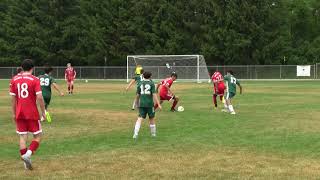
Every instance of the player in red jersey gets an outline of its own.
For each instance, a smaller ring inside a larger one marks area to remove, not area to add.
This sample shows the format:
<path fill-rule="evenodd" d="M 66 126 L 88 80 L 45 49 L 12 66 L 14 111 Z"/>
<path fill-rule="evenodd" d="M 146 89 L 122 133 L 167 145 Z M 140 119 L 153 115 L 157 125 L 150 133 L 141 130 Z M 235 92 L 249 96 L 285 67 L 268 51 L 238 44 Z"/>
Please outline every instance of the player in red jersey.
<path fill-rule="evenodd" d="M 39 103 L 41 110 L 41 115 L 44 120 L 46 118 L 45 113 L 45 108 L 40 84 L 40 80 L 36 77 L 32 75 L 34 65 L 31 59 L 27 59 L 22 62 L 23 72 L 13 77 L 10 83 L 10 94 L 12 97 L 12 103 L 13 119 L 16 124 L 16 131 L 20 137 L 20 142 L 19 140 L 21 158 L 24 162 L 26 168 L 32 171 L 31 156 L 38 149 L 41 138 L 42 131 L 40 121 L 39 113 L 37 107 L 37 102 Z M 33 139 L 28 149 L 26 143 L 28 136 L 28 132 L 33 133 Z"/>
<path fill-rule="evenodd" d="M 171 111 L 174 112 L 176 111 L 175 108 L 179 101 L 179 97 L 174 95 L 174 94 L 170 89 L 173 83 L 177 78 L 177 75 L 174 71 L 171 75 L 171 77 L 163 80 L 159 83 L 158 82 L 156 89 L 157 87 L 157 93 L 159 88 L 160 88 L 160 93 L 159 91 L 160 97 L 160 104 L 162 104 L 164 100 L 168 101 L 172 101 L 173 99 L 173 105 L 172 103 Z M 158 107 L 159 106 L 155 105 L 154 109 L 157 109 Z"/>
<path fill-rule="evenodd" d="M 68 90 L 68 94 L 73 94 L 74 85 L 74 81 L 76 77 L 76 72 L 72 66 L 71 67 L 71 63 L 68 63 L 67 65 L 67 69 L 65 71 L 65 81 L 67 82 Z"/>
<path fill-rule="evenodd" d="M 225 104 L 224 99 L 224 94 L 225 88 L 224 79 L 222 75 L 219 71 L 217 71 L 212 75 L 211 79 L 214 85 L 213 102 L 215 107 L 217 108 L 217 96 L 220 96 L 220 100 Z"/>

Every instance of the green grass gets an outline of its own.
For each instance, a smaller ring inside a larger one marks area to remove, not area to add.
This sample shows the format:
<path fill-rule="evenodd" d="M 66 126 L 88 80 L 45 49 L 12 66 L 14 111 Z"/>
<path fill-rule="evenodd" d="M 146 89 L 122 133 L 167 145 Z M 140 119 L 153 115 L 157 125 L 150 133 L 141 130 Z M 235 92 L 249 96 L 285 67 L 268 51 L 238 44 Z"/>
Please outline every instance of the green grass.
<path fill-rule="evenodd" d="M 43 123 L 44 134 L 42 142 L 38 152 L 33 158 L 35 169 L 32 173 L 23 170 L 19 157 L 15 127 L 11 119 L 10 98 L 7 94 L 8 81 L 0 81 L 0 179 L 61 179 L 65 178 L 78 179 L 224 179 L 315 179 L 320 176 L 320 113 L 319 94 L 320 85 L 317 81 L 295 82 L 282 81 L 276 82 L 243 82 L 244 94 L 235 96 L 234 107 L 238 114 L 235 116 L 212 109 L 211 88 L 209 84 L 177 83 L 173 85 L 174 92 L 181 97 L 185 112 L 181 113 L 169 113 L 169 103 L 165 102 L 163 110 L 157 113 L 157 138 L 150 138 L 147 120 L 143 125 L 139 138 L 135 143 L 132 139 L 132 133 L 137 113 L 130 110 L 133 98 L 133 90 L 127 94 L 123 92 L 125 84 L 120 82 L 106 82 L 90 81 L 89 83 L 77 82 L 75 95 L 62 97 L 54 96 L 50 108 L 53 124 Z"/>

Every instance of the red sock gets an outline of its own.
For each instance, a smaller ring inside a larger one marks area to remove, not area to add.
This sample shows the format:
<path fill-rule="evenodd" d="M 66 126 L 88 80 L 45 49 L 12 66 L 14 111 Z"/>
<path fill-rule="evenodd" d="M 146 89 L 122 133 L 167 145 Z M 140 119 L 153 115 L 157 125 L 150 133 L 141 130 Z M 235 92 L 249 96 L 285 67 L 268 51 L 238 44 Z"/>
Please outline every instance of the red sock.
<path fill-rule="evenodd" d="M 74 87 L 75 86 L 71 85 L 71 91 L 73 91 Z"/>
<path fill-rule="evenodd" d="M 29 151 L 30 149 L 34 155 L 34 152 L 38 149 L 39 145 L 39 142 L 35 141 L 32 141 L 29 147 Z"/>
<path fill-rule="evenodd" d="M 154 107 L 154 111 L 155 110 L 158 108 L 158 104 L 157 103 Z"/>
<path fill-rule="evenodd" d="M 70 86 L 68 84 L 68 90 L 70 93 Z"/>
<path fill-rule="evenodd" d="M 217 95 L 215 93 L 213 96 L 213 101 L 216 108 L 217 106 L 217 98 L 216 100 Z"/>
<path fill-rule="evenodd" d="M 174 100 L 173 104 L 171 108 L 173 110 L 174 110 L 178 102 L 177 100 Z"/>
<path fill-rule="evenodd" d="M 224 100 L 223 99 L 223 96 L 220 96 L 220 101 Z"/>
<path fill-rule="evenodd" d="M 21 156 L 25 154 L 27 152 L 27 148 L 23 149 L 20 149 L 20 152 Z"/>

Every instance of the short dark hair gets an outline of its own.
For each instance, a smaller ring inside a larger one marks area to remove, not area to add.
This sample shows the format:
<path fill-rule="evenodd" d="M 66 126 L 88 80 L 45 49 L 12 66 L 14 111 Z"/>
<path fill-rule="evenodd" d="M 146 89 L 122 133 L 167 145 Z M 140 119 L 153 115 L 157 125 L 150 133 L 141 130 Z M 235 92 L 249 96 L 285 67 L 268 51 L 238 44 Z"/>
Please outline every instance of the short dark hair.
<path fill-rule="evenodd" d="M 29 59 L 25 59 L 25 61 L 24 59 L 21 65 L 22 69 L 25 71 L 30 71 L 34 66 L 33 60 Z"/>
<path fill-rule="evenodd" d="M 144 79 L 150 79 L 152 75 L 152 73 L 150 72 L 144 72 L 143 75 Z"/>
<path fill-rule="evenodd" d="M 47 75 L 48 74 L 53 71 L 53 69 L 50 65 L 46 65 L 44 71 Z"/>
<path fill-rule="evenodd" d="M 17 71 L 16 69 L 18 75 L 20 73 L 23 71 L 22 67 L 17 67 Z"/>
<path fill-rule="evenodd" d="M 234 75 L 233 71 L 232 70 L 228 70 L 227 73 L 231 73 L 229 74 Z"/>
<path fill-rule="evenodd" d="M 179 78 L 178 77 L 178 76 L 176 72 L 172 72 L 171 77 Z"/>

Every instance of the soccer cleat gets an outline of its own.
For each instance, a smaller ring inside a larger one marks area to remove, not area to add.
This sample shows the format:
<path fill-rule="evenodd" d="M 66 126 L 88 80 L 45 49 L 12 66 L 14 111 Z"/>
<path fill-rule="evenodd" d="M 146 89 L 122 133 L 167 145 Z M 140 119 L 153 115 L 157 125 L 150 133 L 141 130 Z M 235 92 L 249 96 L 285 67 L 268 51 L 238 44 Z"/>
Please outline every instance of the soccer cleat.
<path fill-rule="evenodd" d="M 21 158 L 24 162 L 25 164 L 25 168 L 29 170 L 33 170 L 31 159 L 31 157 L 29 156 L 26 155 L 28 154 L 25 154 L 21 156 Z"/>
<path fill-rule="evenodd" d="M 230 112 L 226 109 L 223 109 L 220 111 L 225 112 Z"/>
<path fill-rule="evenodd" d="M 134 133 L 133 138 L 135 141 L 138 137 L 138 135 L 136 134 L 135 135 Z"/>
<path fill-rule="evenodd" d="M 151 134 L 151 137 L 156 137 L 156 134 Z"/>
<path fill-rule="evenodd" d="M 234 112 L 232 112 L 229 114 L 235 115 L 237 113 L 233 111 Z"/>
<path fill-rule="evenodd" d="M 174 109 L 169 110 L 172 112 L 176 112 L 176 110 Z"/>
<path fill-rule="evenodd" d="M 46 114 L 46 118 L 48 123 L 51 123 L 52 121 L 51 117 L 48 111 L 44 114 Z"/>

